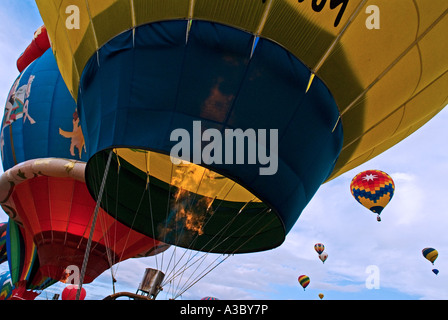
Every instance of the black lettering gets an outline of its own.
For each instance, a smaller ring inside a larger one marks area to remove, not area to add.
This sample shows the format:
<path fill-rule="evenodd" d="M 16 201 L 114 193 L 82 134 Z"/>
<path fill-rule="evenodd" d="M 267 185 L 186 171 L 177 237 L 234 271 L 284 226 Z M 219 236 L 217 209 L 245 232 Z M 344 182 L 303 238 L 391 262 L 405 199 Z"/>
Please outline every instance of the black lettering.
<path fill-rule="evenodd" d="M 318 2 L 319 0 L 313 0 L 311 4 L 312 8 L 315 12 L 320 12 L 322 10 L 326 3 L 326 0 L 320 0 L 320 1 L 319 5 Z"/>
<path fill-rule="evenodd" d="M 337 7 L 341 5 L 340 9 L 334 22 L 334 27 L 338 26 L 341 20 L 349 1 L 350 0 L 330 0 L 330 9 L 333 10 L 337 8 Z M 328 0 L 312 0 L 311 3 L 311 8 L 316 12 L 321 12 L 325 5 L 327 1 Z M 304 2 L 306 0 L 297 0 L 299 4 L 300 3 Z"/>
<path fill-rule="evenodd" d="M 343 15 L 348 4 L 349 0 L 331 0 L 330 5 L 330 9 L 334 9 L 340 5 L 342 4 L 341 8 L 340 8 L 337 16 L 334 23 L 334 27 L 337 27 Z"/>

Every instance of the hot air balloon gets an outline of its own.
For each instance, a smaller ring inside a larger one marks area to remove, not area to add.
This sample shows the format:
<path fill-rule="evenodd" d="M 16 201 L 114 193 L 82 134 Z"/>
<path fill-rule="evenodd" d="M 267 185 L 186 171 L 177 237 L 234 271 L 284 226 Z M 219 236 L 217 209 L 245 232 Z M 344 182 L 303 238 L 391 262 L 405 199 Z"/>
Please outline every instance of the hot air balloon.
<path fill-rule="evenodd" d="M 7 255 L 6 241 L 7 225 L 8 227 L 7 222 L 4 222 L 0 223 L 0 264 L 8 260 Z"/>
<path fill-rule="evenodd" d="M 218 298 L 210 296 L 206 296 L 206 297 L 201 298 L 201 300 L 220 300 Z"/>
<path fill-rule="evenodd" d="M 79 298 L 80 299 L 77 299 L 77 292 L 79 288 L 78 285 L 67 285 L 63 290 L 62 292 L 61 299 L 64 300 L 84 300 L 86 296 L 87 292 L 86 292 L 85 288 L 81 288 L 81 292 Z"/>
<path fill-rule="evenodd" d="M 322 243 L 316 243 L 314 246 L 315 251 L 319 254 L 320 254 L 324 251 L 325 247 Z"/>
<path fill-rule="evenodd" d="M 161 241 L 196 250 L 223 253 L 255 252 L 270 249 L 280 245 L 320 185 L 376 156 L 417 130 L 446 105 L 448 46 L 445 40 L 448 2 L 441 0 L 429 5 L 416 1 L 384 2 L 381 6 L 381 24 L 391 26 L 372 31 L 366 24 L 368 1 L 291 1 L 227 0 L 226 5 L 212 0 L 164 2 L 152 1 L 134 3 L 127 0 L 88 1 L 78 4 L 80 15 L 76 31 L 67 32 L 63 0 L 36 0 L 62 75 L 77 104 L 90 157 L 86 171 L 86 182 L 91 193 L 106 211 L 128 226 L 133 220 L 135 229 Z M 100 184 L 108 166 L 107 183 L 100 197 Z M 241 138 L 240 143 L 225 145 L 225 137 Z M 244 159 L 235 159 L 239 147 L 245 155 Z M 139 201 L 143 190 L 147 190 L 145 203 Z M 107 203 L 119 203 L 114 208 Z"/>
<path fill-rule="evenodd" d="M 432 269 L 432 272 L 437 275 L 439 272 L 439 270 L 437 269 Z"/>
<path fill-rule="evenodd" d="M 371 211 L 377 214 L 377 220 L 381 221 L 380 215 L 384 208 L 392 198 L 394 193 L 395 187 L 393 180 L 387 173 L 379 170 L 366 170 L 356 175 L 352 180 L 350 186 L 351 192 L 353 196 L 358 202 Z"/>
<path fill-rule="evenodd" d="M 319 295 L 318 295 L 321 300 L 323 299 L 324 295 L 323 293 L 319 293 Z"/>
<path fill-rule="evenodd" d="M 319 254 L 319 259 L 324 263 L 328 257 L 328 254 L 325 252 L 321 252 L 323 253 Z"/>
<path fill-rule="evenodd" d="M 303 288 L 305 291 L 305 288 L 309 285 L 310 281 L 310 278 L 309 277 L 305 275 L 302 275 L 298 277 L 298 280 L 300 284 Z"/>
<path fill-rule="evenodd" d="M 424 248 L 422 251 L 423 256 L 433 264 L 435 264 L 434 263 L 438 256 L 438 252 L 436 249 L 427 247 L 429 248 Z"/>
<path fill-rule="evenodd" d="M 33 300 L 39 295 L 41 291 L 56 283 L 59 279 L 52 279 L 43 275 L 37 254 L 37 249 L 35 244 L 31 235 L 26 232 L 24 228 L 20 226 L 13 220 L 9 218 L 7 232 L 7 241 L 8 261 L 11 279 L 14 288 L 11 296 L 8 300 Z"/>
<path fill-rule="evenodd" d="M 0 178 L 1 205 L 6 213 L 29 233 L 36 244 L 41 269 L 44 276 L 57 280 L 67 276 L 65 271 L 68 266 L 75 266 L 82 270 L 83 262 L 89 260 L 85 265 L 84 282 L 89 283 L 105 270 L 121 260 L 143 255 L 153 255 L 165 250 L 167 246 L 122 224 L 99 208 L 97 212 L 97 225 L 93 221 L 92 216 L 96 208 L 96 203 L 89 193 L 84 178 L 87 155 L 75 103 L 68 91 L 61 77 L 51 50 L 47 50 L 42 56 L 34 61 L 19 75 L 12 88 L 6 106 L 2 129 L 2 160 L 5 171 Z M 91 249 L 86 256 L 86 247 Z"/>
<path fill-rule="evenodd" d="M 5 271 L 1 273 L 0 274 L 0 300 L 6 300 L 10 297 L 12 293 L 13 287 L 11 280 L 10 273 L 9 271 Z"/>

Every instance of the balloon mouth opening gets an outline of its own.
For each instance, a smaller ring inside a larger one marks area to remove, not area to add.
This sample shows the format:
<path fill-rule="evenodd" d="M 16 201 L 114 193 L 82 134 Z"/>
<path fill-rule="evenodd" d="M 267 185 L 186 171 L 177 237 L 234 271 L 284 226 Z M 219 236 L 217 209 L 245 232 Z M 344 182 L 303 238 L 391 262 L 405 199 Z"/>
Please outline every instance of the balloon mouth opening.
<path fill-rule="evenodd" d="M 284 241 L 285 233 L 284 226 L 274 209 L 238 182 L 210 168 L 190 162 L 173 158 L 166 154 L 146 149 L 122 148 L 114 148 L 100 151 L 89 160 L 86 167 L 86 184 L 94 199 L 99 199 L 100 189 L 109 153 L 112 152 L 110 165 L 100 203 L 103 209 L 122 223 L 135 230 L 162 242 L 198 251 L 229 254 L 261 251 L 271 249 L 278 246 Z"/>

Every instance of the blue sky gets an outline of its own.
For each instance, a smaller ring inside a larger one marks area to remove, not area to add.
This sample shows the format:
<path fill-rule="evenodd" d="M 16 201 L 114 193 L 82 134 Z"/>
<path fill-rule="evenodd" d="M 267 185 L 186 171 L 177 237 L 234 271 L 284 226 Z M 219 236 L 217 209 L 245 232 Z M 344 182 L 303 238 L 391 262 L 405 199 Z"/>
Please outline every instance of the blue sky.
<path fill-rule="evenodd" d="M 414 299 L 448 299 L 448 241 L 446 234 L 448 215 L 446 203 L 448 170 L 448 109 L 445 109 L 418 131 L 394 147 L 374 159 L 322 186 L 306 208 L 284 243 L 278 248 L 265 252 L 232 256 L 184 294 L 181 299 L 199 299 L 204 296 L 214 296 L 224 299 L 318 300 L 318 293 L 324 293 L 324 299 L 354 300 L 371 299 L 401 300 Z M 17 75 L 16 60 L 32 39 L 33 33 L 43 23 L 33 0 L 1 0 L 0 5 L 0 71 L 0 101 L 5 102 L 9 89 Z M 379 169 L 391 174 L 397 187 L 394 197 L 382 214 L 382 221 L 378 223 L 375 216 L 353 199 L 349 189 L 350 181 L 356 173 L 368 169 Z M 126 260 L 115 267 L 117 280 L 116 291 L 136 291 L 145 268 L 154 266 L 154 258 Z M 110 272 L 106 271 L 92 283 L 84 285 L 87 291 L 87 299 L 101 299 L 112 292 Z M 440 253 L 434 265 L 441 271 L 437 276 L 432 273 L 433 265 L 422 257 L 421 250 L 426 247 L 435 247 Z M 379 289 L 366 288 L 368 266 L 376 266 L 379 271 Z M 322 264 L 313 248 L 316 242 L 324 242 L 329 258 Z M 54 293 L 60 293 L 65 285 L 58 284 L 41 293 L 39 299 L 51 298 Z M 304 291 L 296 281 L 300 274 L 307 274 L 311 280 L 310 285 Z M 0 221 L 7 221 L 7 215 L 0 210 Z M 1 264 L 0 271 L 6 270 L 8 264 Z"/>

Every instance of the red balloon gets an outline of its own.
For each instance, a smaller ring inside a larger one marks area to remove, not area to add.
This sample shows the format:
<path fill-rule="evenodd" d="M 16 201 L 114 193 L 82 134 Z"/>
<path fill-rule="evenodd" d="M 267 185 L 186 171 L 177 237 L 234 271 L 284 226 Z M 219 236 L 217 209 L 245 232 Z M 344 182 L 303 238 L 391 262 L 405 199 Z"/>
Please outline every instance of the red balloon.
<path fill-rule="evenodd" d="M 78 285 L 69 285 L 65 287 L 62 293 L 62 300 L 76 300 L 76 297 L 78 289 Z M 82 286 L 81 290 L 79 300 L 84 300 L 86 296 L 86 291 Z"/>

